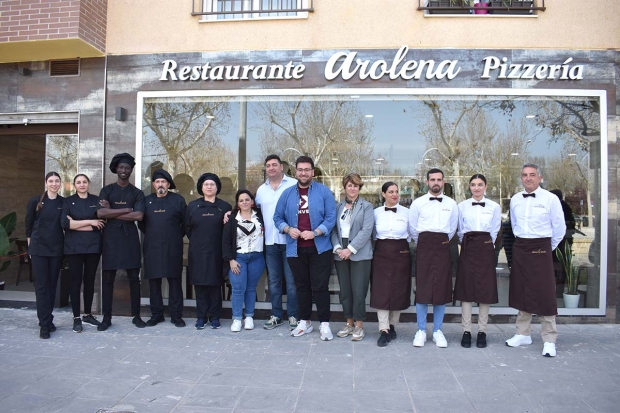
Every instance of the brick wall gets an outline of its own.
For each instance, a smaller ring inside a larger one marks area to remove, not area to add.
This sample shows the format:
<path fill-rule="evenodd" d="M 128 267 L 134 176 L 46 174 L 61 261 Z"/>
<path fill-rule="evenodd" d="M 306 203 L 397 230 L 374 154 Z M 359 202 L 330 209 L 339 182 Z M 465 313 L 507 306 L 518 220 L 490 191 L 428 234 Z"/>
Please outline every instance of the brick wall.
<path fill-rule="evenodd" d="M 12 42 L 76 38 L 81 38 L 101 51 L 105 51 L 107 4 L 107 0 L 1 0 L 0 5 L 0 42 Z"/>

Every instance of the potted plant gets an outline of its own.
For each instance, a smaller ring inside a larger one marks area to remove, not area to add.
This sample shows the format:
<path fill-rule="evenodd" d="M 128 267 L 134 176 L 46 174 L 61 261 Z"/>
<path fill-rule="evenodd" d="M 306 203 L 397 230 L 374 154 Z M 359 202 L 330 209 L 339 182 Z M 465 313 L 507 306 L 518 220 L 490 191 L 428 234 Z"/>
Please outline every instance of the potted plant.
<path fill-rule="evenodd" d="M 470 14 L 471 0 L 429 0 L 426 7 L 433 8 L 444 8 L 444 10 L 429 10 L 429 14 Z M 460 7 L 468 7 L 465 9 Z"/>
<path fill-rule="evenodd" d="M 16 212 L 11 212 L 0 219 L 0 273 L 6 271 L 10 265 L 13 258 L 20 257 L 15 251 L 10 251 L 10 244 L 14 239 L 9 238 L 14 229 L 15 229 L 17 217 Z M 0 289 L 4 289 L 4 281 L 0 281 Z"/>
<path fill-rule="evenodd" d="M 534 1 L 532 0 L 491 0 L 490 2 L 492 7 L 499 7 L 504 9 L 496 10 L 491 11 L 493 14 L 512 15 L 524 15 L 533 14 L 532 8 Z"/>
<path fill-rule="evenodd" d="M 574 256 L 571 247 L 568 242 L 564 242 L 563 248 L 558 247 L 555 251 L 557 257 L 566 275 L 566 281 L 567 291 L 563 293 L 564 302 L 565 308 L 577 308 L 579 303 L 580 296 L 577 289 L 579 278 L 579 270 L 574 264 L 573 260 Z"/>
<path fill-rule="evenodd" d="M 483 1 L 478 1 L 480 2 L 474 4 L 474 14 L 488 14 L 489 11 L 485 8 L 489 6 L 489 2 Z"/>

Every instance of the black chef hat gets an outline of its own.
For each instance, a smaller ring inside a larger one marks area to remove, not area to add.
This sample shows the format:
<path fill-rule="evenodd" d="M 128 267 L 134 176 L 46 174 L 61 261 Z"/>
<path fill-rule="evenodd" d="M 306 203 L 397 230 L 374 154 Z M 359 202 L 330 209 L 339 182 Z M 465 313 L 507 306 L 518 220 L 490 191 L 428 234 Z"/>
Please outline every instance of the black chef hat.
<path fill-rule="evenodd" d="M 207 180 L 211 180 L 215 182 L 217 189 L 216 195 L 217 194 L 219 194 L 222 188 L 222 186 L 221 182 L 219 178 L 216 174 L 208 172 L 209 173 L 205 173 L 200 176 L 197 182 L 197 190 L 200 195 L 204 195 L 202 188 L 203 183 Z"/>
<path fill-rule="evenodd" d="M 113 157 L 109 167 L 112 173 L 116 173 L 117 167 L 120 163 L 124 163 L 130 165 L 133 169 L 135 165 L 135 158 L 129 154 L 127 153 L 121 153 L 119 154 L 118 154 Z"/>
<path fill-rule="evenodd" d="M 152 182 L 153 182 L 157 179 L 164 179 L 168 181 L 170 185 L 169 189 L 176 189 L 176 187 L 173 180 L 171 176 L 168 172 L 163 169 L 157 169 L 157 170 L 153 172 L 152 178 Z"/>

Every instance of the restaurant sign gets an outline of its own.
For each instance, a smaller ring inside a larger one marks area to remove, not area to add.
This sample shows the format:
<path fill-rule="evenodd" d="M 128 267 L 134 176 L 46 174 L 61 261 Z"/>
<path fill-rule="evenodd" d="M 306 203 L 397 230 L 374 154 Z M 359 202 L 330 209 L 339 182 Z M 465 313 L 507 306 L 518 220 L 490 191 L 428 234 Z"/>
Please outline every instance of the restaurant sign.
<path fill-rule="evenodd" d="M 379 80 L 387 77 L 391 80 L 430 80 L 455 79 L 462 70 L 458 60 L 424 60 L 406 59 L 410 48 L 403 46 L 395 54 L 391 61 L 381 59 L 372 61 L 360 59 L 357 52 L 335 52 L 325 64 L 324 75 L 327 80 L 341 79 L 346 81 L 355 78 L 362 80 Z M 169 59 L 162 62 L 161 81 L 196 81 L 299 80 L 303 78 L 306 67 L 303 63 L 288 62 L 284 64 L 234 65 L 212 65 L 208 62 L 204 64 L 179 66 L 175 60 Z M 583 80 L 584 65 L 571 65 L 573 60 L 570 56 L 562 63 L 544 64 L 511 63 L 507 57 L 487 56 L 481 62 L 480 79 L 543 80 Z"/>

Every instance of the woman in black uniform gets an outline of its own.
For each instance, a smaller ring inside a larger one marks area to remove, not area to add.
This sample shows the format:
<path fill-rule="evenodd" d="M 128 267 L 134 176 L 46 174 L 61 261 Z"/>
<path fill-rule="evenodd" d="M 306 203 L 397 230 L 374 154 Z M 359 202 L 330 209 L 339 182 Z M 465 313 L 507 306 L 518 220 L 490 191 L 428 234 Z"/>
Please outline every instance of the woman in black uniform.
<path fill-rule="evenodd" d="M 53 321 L 53 309 L 56 293 L 56 289 L 63 258 L 63 230 L 60 223 L 60 218 L 62 211 L 63 197 L 57 194 L 62 184 L 59 174 L 55 172 L 49 172 L 45 177 L 46 189 L 42 195 L 33 197 L 29 202 L 27 207 L 25 224 L 28 243 L 28 253 L 31 258 L 32 268 L 34 279 L 37 313 L 39 321 L 41 339 L 50 339 L 50 332 L 56 331 Z"/>
<path fill-rule="evenodd" d="M 196 329 L 204 329 L 206 319 L 209 314 L 212 329 L 220 328 L 220 316 L 222 300 L 221 287 L 224 281 L 224 271 L 228 272 L 228 263 L 224 269 L 222 250 L 222 243 L 224 224 L 223 220 L 226 213 L 232 210 L 232 205 L 216 197 L 222 187 L 219 177 L 212 173 L 204 173 L 197 181 L 197 192 L 204 197 L 188 203 L 185 226 L 187 236 L 190 241 L 188 255 L 188 272 L 191 283 L 195 286 L 197 320 L 195 325 Z"/>
<path fill-rule="evenodd" d="M 65 229 L 64 252 L 69 268 L 70 282 L 70 298 L 74 317 L 73 324 L 73 331 L 78 333 L 83 331 L 82 321 L 94 326 L 101 324 L 91 313 L 92 301 L 93 303 L 95 277 L 102 250 L 102 238 L 101 231 L 104 226 L 105 221 L 97 218 L 97 213 L 99 198 L 88 192 L 90 181 L 86 175 L 78 174 L 72 181 L 77 193 L 64 200 L 63 211 L 61 218 L 61 225 Z M 83 281 L 84 287 L 84 316 L 80 320 L 80 294 Z"/>

